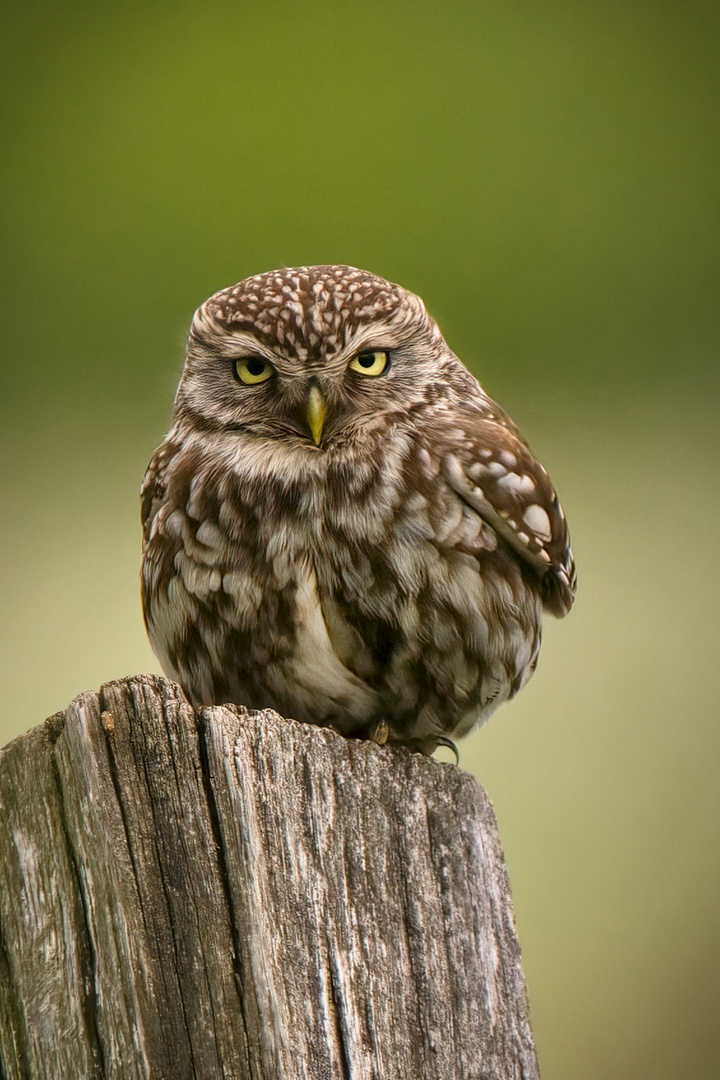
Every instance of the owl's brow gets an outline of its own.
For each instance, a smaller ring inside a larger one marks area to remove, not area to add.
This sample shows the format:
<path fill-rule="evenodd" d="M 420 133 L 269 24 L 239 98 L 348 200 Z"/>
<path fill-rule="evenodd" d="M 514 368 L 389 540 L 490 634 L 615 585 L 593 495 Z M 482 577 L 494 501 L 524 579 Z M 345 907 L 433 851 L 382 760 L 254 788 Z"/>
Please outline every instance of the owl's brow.
<path fill-rule="evenodd" d="M 229 334 L 216 334 L 211 337 L 207 335 L 197 339 L 197 344 L 205 351 L 217 356 L 225 358 L 236 358 L 249 355 L 260 355 L 272 361 L 275 355 L 270 347 L 257 339 L 249 332 L 236 332 Z"/>
<path fill-rule="evenodd" d="M 359 327 L 351 336 L 348 342 L 337 354 L 346 357 L 350 357 L 362 350 L 371 348 L 382 349 L 392 349 L 401 344 L 402 334 L 397 332 L 395 327 L 380 323 L 372 323 Z"/>
<path fill-rule="evenodd" d="M 259 340 L 249 331 L 244 330 L 226 334 L 218 333 L 197 338 L 197 342 L 204 351 L 223 358 L 236 358 L 249 355 L 259 355 L 273 363 L 286 359 L 282 352 L 276 352 L 270 345 Z M 350 337 L 349 341 L 341 347 L 327 356 L 327 360 L 339 364 L 345 362 L 364 349 L 372 348 L 389 350 L 397 347 L 401 342 L 402 334 L 393 332 L 395 328 L 379 323 L 373 323 L 358 328 Z"/>

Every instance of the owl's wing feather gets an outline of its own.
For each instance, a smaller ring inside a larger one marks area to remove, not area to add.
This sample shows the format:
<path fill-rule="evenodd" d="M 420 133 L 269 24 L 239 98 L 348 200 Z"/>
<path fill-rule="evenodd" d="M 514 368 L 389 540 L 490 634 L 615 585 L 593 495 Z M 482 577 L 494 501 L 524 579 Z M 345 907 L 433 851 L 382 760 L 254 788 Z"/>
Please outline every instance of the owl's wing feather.
<path fill-rule="evenodd" d="M 499 417 L 491 419 L 474 417 L 465 424 L 463 449 L 447 457 L 446 480 L 465 503 L 477 512 L 538 576 L 544 606 L 559 618 L 568 613 L 574 601 L 576 584 L 575 567 L 563 510 L 547 473 L 534 456 L 515 429 L 505 425 Z"/>

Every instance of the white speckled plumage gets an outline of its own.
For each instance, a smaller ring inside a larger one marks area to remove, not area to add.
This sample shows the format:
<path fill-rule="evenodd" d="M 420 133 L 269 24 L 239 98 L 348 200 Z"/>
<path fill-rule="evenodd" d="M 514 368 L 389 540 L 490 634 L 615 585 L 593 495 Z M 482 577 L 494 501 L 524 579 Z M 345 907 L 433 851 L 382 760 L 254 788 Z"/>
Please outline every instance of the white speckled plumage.
<path fill-rule="evenodd" d="M 143 488 L 144 555 L 143 596 L 148 632 L 164 668 L 196 706 L 230 701 L 254 707 L 273 707 L 286 715 L 358 735 L 386 727 L 390 739 L 430 751 L 440 738 L 465 734 L 526 683 L 538 659 L 542 606 L 560 616 L 570 608 L 574 593 L 574 570 L 564 518 L 549 479 L 513 425 L 449 349 L 420 299 L 393 283 L 353 268 L 334 266 L 282 270 L 256 276 L 213 295 L 195 313 L 172 428 L 150 464 Z M 388 354 L 389 362 L 379 378 L 369 378 L 349 365 L 367 349 Z M 249 357 L 270 373 L 260 385 L 243 385 L 236 376 L 236 360 Z M 307 425 L 310 389 L 322 403 L 322 435 L 317 445 Z"/>

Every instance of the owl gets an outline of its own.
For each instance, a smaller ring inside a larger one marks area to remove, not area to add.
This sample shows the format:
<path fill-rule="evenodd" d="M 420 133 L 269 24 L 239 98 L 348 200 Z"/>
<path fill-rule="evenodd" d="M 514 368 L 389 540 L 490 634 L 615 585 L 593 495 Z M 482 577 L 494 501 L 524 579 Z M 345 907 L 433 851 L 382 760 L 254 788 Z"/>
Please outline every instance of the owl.
<path fill-rule="evenodd" d="M 179 683 L 194 708 L 223 703 L 274 709 L 286 717 L 335 729 L 344 735 L 409 746 L 425 753 L 476 728 L 527 682 L 537 665 L 543 610 L 564 617 L 575 599 L 575 572 L 565 517 L 550 479 L 514 425 L 450 349 L 418 296 L 378 276 L 346 265 L 283 269 L 257 275 L 212 295 L 194 315 L 171 428 L 150 462 L 142 489 L 144 615 L 150 640 L 166 674 Z"/>

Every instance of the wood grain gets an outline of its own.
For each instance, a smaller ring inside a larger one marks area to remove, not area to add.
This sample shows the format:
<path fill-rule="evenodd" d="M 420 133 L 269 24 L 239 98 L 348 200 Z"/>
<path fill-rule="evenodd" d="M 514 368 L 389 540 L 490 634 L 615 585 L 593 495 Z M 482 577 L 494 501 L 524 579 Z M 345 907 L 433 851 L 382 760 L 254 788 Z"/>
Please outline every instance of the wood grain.
<path fill-rule="evenodd" d="M 105 1078 L 303 1080 L 412 1080 L 533 1080 L 537 1070 L 508 883 L 491 805 L 472 777 L 458 769 L 401 749 L 382 748 L 265 713 L 220 706 L 194 714 L 175 685 L 155 676 L 139 676 L 106 685 L 0 751 L 0 1078 L 10 1080 Z"/>

